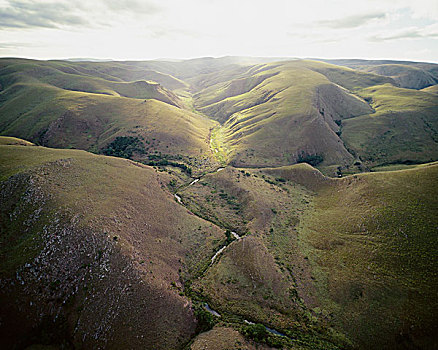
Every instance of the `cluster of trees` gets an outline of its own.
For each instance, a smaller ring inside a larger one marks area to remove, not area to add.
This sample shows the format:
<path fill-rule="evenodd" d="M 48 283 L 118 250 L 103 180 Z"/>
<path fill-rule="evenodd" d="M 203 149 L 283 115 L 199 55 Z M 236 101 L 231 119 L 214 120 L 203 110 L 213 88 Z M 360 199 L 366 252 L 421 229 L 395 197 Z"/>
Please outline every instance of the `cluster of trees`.
<path fill-rule="evenodd" d="M 112 142 L 108 144 L 105 148 L 101 149 L 101 153 L 105 154 L 105 155 L 131 159 L 134 153 L 141 154 L 145 154 L 145 150 L 143 142 L 137 137 L 129 136 L 117 136 Z M 192 171 L 191 167 L 187 166 L 186 164 L 180 163 L 174 161 L 168 160 L 166 156 L 162 156 L 161 153 L 154 155 L 148 155 L 149 160 L 144 162 L 146 164 L 152 166 L 170 166 L 177 167 L 181 169 L 188 174 L 191 175 Z"/>
<path fill-rule="evenodd" d="M 270 334 L 267 330 L 264 325 L 260 324 L 249 324 L 241 327 L 241 333 L 245 336 L 256 341 L 256 342 L 268 344 L 270 346 L 276 348 L 282 348 L 283 344 L 282 340 L 278 337 Z"/>
<path fill-rule="evenodd" d="M 138 137 L 126 136 L 118 136 L 114 140 L 101 150 L 104 155 L 119 157 L 131 159 L 134 152 L 139 153 L 144 153 L 144 146 L 142 142 Z"/>
<path fill-rule="evenodd" d="M 315 166 L 319 164 L 323 161 L 323 156 L 316 154 L 312 154 L 314 155 L 302 153 L 300 154 L 299 154 L 297 159 L 297 163 L 307 163 L 313 166 Z"/>
<path fill-rule="evenodd" d="M 162 159 L 151 160 L 146 163 L 146 164 L 152 166 L 168 166 L 178 167 L 188 174 L 191 175 L 192 173 L 192 169 L 186 165 L 182 163 L 179 163 L 171 161 L 165 158 Z"/>

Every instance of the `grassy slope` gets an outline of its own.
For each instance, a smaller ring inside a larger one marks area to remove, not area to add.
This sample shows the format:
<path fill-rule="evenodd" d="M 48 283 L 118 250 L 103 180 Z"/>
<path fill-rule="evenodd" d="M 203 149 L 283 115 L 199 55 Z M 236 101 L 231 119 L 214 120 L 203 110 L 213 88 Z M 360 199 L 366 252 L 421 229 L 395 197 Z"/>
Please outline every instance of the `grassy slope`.
<path fill-rule="evenodd" d="M 345 66 L 357 70 L 370 72 L 392 78 L 395 83 L 395 85 L 404 88 L 421 89 L 431 85 L 437 84 L 438 80 L 438 65 L 431 63 L 414 62 L 406 61 L 374 60 L 342 59 L 336 60 L 322 60 L 336 65 Z"/>
<path fill-rule="evenodd" d="M 435 76 L 427 71 L 416 67 L 398 64 L 388 64 L 384 65 L 381 65 L 368 68 L 367 71 L 377 74 L 392 77 L 396 83 L 400 87 L 414 89 L 422 89 L 429 86 L 434 85 L 438 83 L 438 76 Z"/>
<path fill-rule="evenodd" d="M 300 154 L 311 155 L 319 154 L 324 157 L 326 165 L 351 163 L 352 157 L 344 147 L 341 141 L 335 133 L 339 129 L 334 121 L 348 115 L 358 115 L 371 112 L 368 105 L 345 90 L 333 84 L 322 74 L 313 69 L 315 65 L 320 67 L 324 64 L 302 61 L 284 63 L 275 63 L 251 68 L 245 73 L 229 82 L 216 84 L 203 90 L 195 96 L 196 105 L 205 113 L 225 123 L 221 131 L 233 164 L 247 167 L 254 166 L 270 166 L 294 163 Z M 335 108 L 333 103 L 333 95 L 341 101 Z M 320 106 L 326 107 L 326 112 Z"/>
<path fill-rule="evenodd" d="M 163 88 L 159 84 L 152 82 L 143 80 L 131 81 L 115 81 L 110 77 L 102 78 L 100 72 L 78 70 L 79 67 L 72 67 L 70 63 L 66 62 L 52 62 L 4 59 L 0 61 L 0 82 L 4 89 L 15 83 L 42 83 L 68 90 L 127 97 L 148 99 L 153 98 L 174 105 L 178 106 L 180 103 L 175 95 Z"/>
<path fill-rule="evenodd" d="M 300 223 L 301 247 L 307 254 L 313 266 L 313 272 L 323 310 L 328 314 L 364 349 L 385 348 L 419 348 L 431 349 L 437 346 L 435 337 L 438 306 L 435 296 L 438 284 L 436 252 L 438 248 L 435 232 L 438 221 L 437 184 L 437 163 L 408 170 L 351 176 L 344 179 L 322 181 L 316 187 L 317 194 L 313 203 L 314 209 L 307 212 Z"/>
<path fill-rule="evenodd" d="M 24 68 L 29 73 L 40 76 L 42 70 L 53 75 L 52 78 L 58 77 L 58 81 L 63 75 L 59 73 L 70 75 L 80 75 L 86 80 L 90 78 L 100 82 L 100 84 L 108 84 L 112 82 L 152 81 L 156 82 L 171 90 L 187 88 L 187 84 L 176 78 L 168 74 L 163 73 L 143 67 L 137 63 L 121 62 L 80 62 L 58 61 L 40 61 L 25 59 L 11 59 L 5 58 L 0 60 L 0 65 L 2 68 L 6 66 L 14 66 L 20 70 Z"/>
<path fill-rule="evenodd" d="M 284 340 L 283 345 L 287 347 L 301 346 L 305 349 L 315 347 L 337 348 L 331 343 L 344 344 L 344 340 L 329 329 L 324 319 L 317 319 L 312 316 L 311 309 L 315 296 L 311 280 L 310 267 L 303 253 L 298 250 L 297 225 L 303 212 L 307 208 L 311 192 L 299 184 L 287 183 L 253 169 L 238 169 L 228 167 L 224 170 L 207 176 L 179 193 L 189 208 L 199 215 L 241 234 L 244 238 L 230 245 L 216 263 L 211 266 L 203 279 L 194 283 L 193 288 L 209 300 L 210 305 L 232 322 L 245 319 L 266 324 L 289 334 L 296 342 Z"/>
<path fill-rule="evenodd" d="M 135 164 L 127 160 L 93 155 L 82 151 L 4 145 L 0 147 L 2 211 L 1 274 L 2 285 L 1 308 L 3 323 L 2 331 L 10 334 L 0 337 L 5 346 L 18 342 L 24 346 L 35 342 L 114 347 L 123 346 L 165 348 L 178 348 L 194 333 L 196 323 L 187 299 L 179 295 L 184 281 L 197 275 L 209 260 L 213 250 L 224 236 L 222 231 L 213 225 L 198 218 L 176 203 L 172 195 L 163 189 L 170 179 L 148 167 Z M 57 312 L 59 321 L 50 323 Z M 27 321 L 22 320 L 22 312 L 26 313 Z M 41 319 L 41 312 L 48 316 Z"/>
<path fill-rule="evenodd" d="M 28 141 L 23 140 L 18 138 L 12 137 L 1 137 L 0 140 L 0 144 L 3 145 L 17 145 L 30 146 L 34 146 L 34 144 Z"/>
<path fill-rule="evenodd" d="M 182 190 L 183 201 L 196 213 L 220 225 L 250 236 L 232 244 L 202 278 L 193 284 L 193 289 L 224 315 L 225 321 L 237 326 L 245 318 L 277 328 L 302 343 L 285 341 L 284 346 L 323 347 L 347 343 L 340 334 L 332 333 L 332 326 L 363 348 L 434 347 L 433 334 L 437 307 L 433 295 L 437 282 L 435 261 L 436 241 L 430 234 L 436 226 L 436 165 L 389 173 L 365 174 L 338 180 L 328 179 L 307 164 L 259 170 L 228 168 L 218 173 L 208 175 L 195 184 Z M 311 154 L 324 149 L 325 164 L 347 164 L 353 160 L 342 143 L 368 166 L 383 170 L 382 164 L 403 161 L 421 162 L 437 158 L 434 117 L 437 103 L 432 88 L 416 91 L 392 87 L 392 78 L 310 61 L 271 64 L 252 67 L 212 65 L 205 58 L 199 67 L 188 62 L 185 68 L 176 68 L 175 63 L 121 63 L 119 76 L 145 69 L 160 69 L 188 80 L 195 89 L 204 89 L 194 98 L 198 108 L 222 121 L 231 116 L 223 127 L 214 131 L 213 145 L 221 150 L 219 156 L 246 167 L 289 164 L 295 161 L 297 152 L 304 150 Z M 19 129 L 40 140 L 53 140 L 60 144 L 96 150 L 118 135 L 139 135 L 150 141 L 151 151 L 190 157 L 206 154 L 201 163 L 209 162 L 207 135 L 214 123 L 163 103 L 152 100 L 146 102 L 114 96 L 67 91 L 39 82 L 25 80 L 2 93 L 10 101 L 3 104 L 5 117 L 18 106 L 26 106 Z M 145 215 L 137 209 L 138 193 L 130 193 L 136 200 L 123 199 L 124 209 L 115 215 L 117 225 L 107 223 L 113 213 L 103 216 L 102 222 L 95 221 L 103 207 L 111 208 L 111 201 L 119 203 L 127 184 L 121 180 L 107 183 L 113 200 L 97 201 L 97 210 L 84 201 L 85 191 L 77 195 L 69 188 L 79 174 L 62 179 L 55 177 L 49 192 L 60 186 L 65 203 L 80 203 L 71 212 L 81 212 L 87 227 L 110 230 L 114 227 L 129 227 L 122 256 L 132 258 L 153 250 L 153 257 L 162 263 L 152 273 L 160 275 L 158 290 L 173 281 L 179 261 L 171 261 L 154 245 L 142 246 L 144 238 L 133 233 L 130 218 Z M 36 170 L 41 175 L 71 167 L 70 161 L 59 161 L 39 169 L 38 165 L 57 158 L 56 152 L 78 152 L 45 150 L 3 168 L 5 179 L 17 171 Z M 185 228 L 189 239 L 182 242 L 176 256 L 187 249 L 199 252 L 181 264 L 183 278 L 190 278 L 205 265 L 213 245 L 218 244 L 220 235 L 204 250 L 190 234 Z M 39 245 L 27 247 L 25 240 L 12 249 L 12 268 L 32 258 Z M 92 70 L 99 78 L 121 82 L 122 78 L 110 75 L 112 65 L 82 63 L 74 69 Z M 21 179 L 14 189 L 19 194 L 7 202 L 19 201 L 27 190 Z M 161 344 L 175 341 L 167 332 L 150 337 Z M 171 207 L 159 207 L 155 215 L 144 220 L 145 227 L 163 212 L 173 212 Z M 164 310 L 178 310 L 177 297 L 160 306 Z M 183 313 L 188 326 L 182 338 L 193 331 L 193 317 Z M 219 347 L 214 335 L 197 338 Z M 218 329 L 229 338 L 231 346 L 236 336 L 231 330 Z M 95 174 L 86 189 L 94 195 L 93 182 L 103 180 Z M 151 329 L 165 329 L 166 319 L 160 319 Z M 81 174 L 90 171 L 89 160 L 83 160 Z M 167 223 L 159 221 L 155 227 L 161 238 L 161 227 Z M 180 287 L 176 283 L 169 288 L 176 293 Z M 110 174 L 99 166 L 99 175 Z M 163 124 L 175 126 L 163 132 Z M 172 178 L 160 175 L 166 184 Z M 43 134 L 44 125 L 51 125 Z M 150 199 L 143 206 L 150 207 Z"/>
<path fill-rule="evenodd" d="M 435 85 L 422 89 L 422 91 L 423 91 L 434 94 L 438 94 L 438 84 L 436 85 Z"/>
<path fill-rule="evenodd" d="M 191 89 L 200 90 L 194 97 L 194 108 L 226 124 L 213 133 L 213 142 L 220 151 L 218 158 L 238 166 L 280 166 L 294 163 L 302 155 L 321 155 L 325 160 L 319 167 L 329 174 L 335 174 L 339 165 L 344 171 L 351 172 L 392 162 L 422 162 L 436 159 L 436 126 L 433 117 L 438 107 L 433 94 L 423 94 L 395 88 L 388 94 L 389 86 L 381 87 L 386 83 L 397 84 L 393 78 L 314 61 L 296 61 L 249 65 L 258 61 L 240 61 L 236 58 L 204 59 L 179 62 L 108 62 L 104 63 L 18 60 L 2 59 L 2 87 L 0 113 L 2 117 L 1 132 L 58 147 L 74 147 L 97 151 L 117 136 L 131 134 L 145 137 L 148 141 L 161 139 L 161 146 L 156 145 L 149 150 L 178 157 L 186 143 L 191 147 L 184 155 L 186 163 L 197 169 L 201 164 L 190 163 L 189 157 L 204 155 L 203 164 L 213 161 L 206 142 L 210 130 L 214 125 L 200 115 L 181 112 L 156 105 L 152 109 L 163 109 L 158 122 L 144 119 L 149 110 L 137 101 L 141 97 L 151 97 L 178 105 L 191 104 L 188 84 L 167 83 L 186 97 L 187 102 L 181 102 L 175 95 L 152 83 L 123 81 L 139 77 L 144 78 L 153 71 L 170 77 L 174 74 L 190 83 Z M 189 122 L 182 128 L 185 132 L 168 134 L 161 122 L 166 119 L 166 125 L 175 125 L 182 119 Z M 379 102 L 368 105 L 362 98 L 374 101 L 386 98 L 384 109 Z M 145 131 L 148 124 L 153 124 L 151 133 Z M 73 137 L 67 137 L 74 129 L 78 129 Z M 116 100 L 104 99 L 105 95 L 111 95 Z M 133 123 L 125 124 L 127 114 Z M 70 90 L 81 90 L 85 92 L 75 94 Z M 125 100 L 119 96 L 134 97 Z M 152 99 L 144 104 L 153 105 Z M 414 130 L 412 135 L 405 130 Z M 351 167 L 354 162 L 360 166 Z"/>
<path fill-rule="evenodd" d="M 205 349 L 214 350 L 221 350 L 225 349 L 232 350 L 268 350 L 272 348 L 251 342 L 246 339 L 237 331 L 231 328 L 227 327 L 216 327 L 214 329 L 199 335 L 191 346 L 191 350 L 201 350 Z"/>
<path fill-rule="evenodd" d="M 438 100 L 434 95 L 421 91 L 399 88 L 386 84 L 360 90 L 359 94 L 370 101 L 375 113 L 346 120 L 342 125 L 342 137 L 348 147 L 352 149 L 370 166 L 387 163 L 410 162 L 425 162 L 437 159 L 438 126 L 436 116 L 438 109 Z"/>

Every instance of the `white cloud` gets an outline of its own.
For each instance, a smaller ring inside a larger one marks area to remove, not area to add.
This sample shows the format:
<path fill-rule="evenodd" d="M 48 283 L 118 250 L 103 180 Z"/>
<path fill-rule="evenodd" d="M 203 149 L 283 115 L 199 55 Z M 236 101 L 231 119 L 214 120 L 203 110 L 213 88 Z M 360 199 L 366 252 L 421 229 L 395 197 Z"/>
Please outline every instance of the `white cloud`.
<path fill-rule="evenodd" d="M 385 41 L 407 39 L 428 39 L 426 38 L 438 39 L 438 23 L 432 25 L 421 28 L 419 27 L 411 27 L 398 29 L 392 32 L 381 34 L 370 37 L 370 41 Z"/>
<path fill-rule="evenodd" d="M 232 55 L 354 57 L 387 57 L 407 59 L 406 52 L 421 52 L 420 43 L 429 47 L 424 60 L 438 58 L 434 25 L 438 23 L 438 1 L 376 0 L 359 1 L 335 0 L 328 2 L 324 0 L 272 0 L 268 2 L 259 0 L 146 0 L 97 0 L 93 1 L 41 0 L 0 0 L 0 36 L 16 43 L 38 43 L 37 46 L 23 46 L 15 51 L 15 55 L 46 58 L 79 57 L 111 57 L 121 59 L 146 59 L 158 57 L 187 57 Z M 0 47 L 0 55 L 11 55 L 15 50 L 11 47 L 7 49 Z M 403 45 L 387 45 L 394 41 L 403 41 Z"/>

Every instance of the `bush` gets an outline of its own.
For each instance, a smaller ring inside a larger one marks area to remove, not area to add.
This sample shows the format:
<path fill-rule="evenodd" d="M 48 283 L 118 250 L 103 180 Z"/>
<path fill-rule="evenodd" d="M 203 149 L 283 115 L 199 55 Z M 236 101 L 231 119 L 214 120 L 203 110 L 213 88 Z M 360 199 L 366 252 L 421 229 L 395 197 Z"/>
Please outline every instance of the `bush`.
<path fill-rule="evenodd" d="M 166 156 L 156 155 L 151 155 L 147 158 L 151 159 L 147 162 L 144 163 L 151 166 L 170 166 L 177 167 L 181 169 L 189 175 L 193 174 L 192 173 L 192 169 L 186 165 L 182 163 L 174 162 L 170 160 L 167 159 Z"/>
<path fill-rule="evenodd" d="M 225 233 L 226 237 L 226 243 L 227 245 L 231 243 L 235 238 L 234 237 L 229 229 L 227 229 Z"/>

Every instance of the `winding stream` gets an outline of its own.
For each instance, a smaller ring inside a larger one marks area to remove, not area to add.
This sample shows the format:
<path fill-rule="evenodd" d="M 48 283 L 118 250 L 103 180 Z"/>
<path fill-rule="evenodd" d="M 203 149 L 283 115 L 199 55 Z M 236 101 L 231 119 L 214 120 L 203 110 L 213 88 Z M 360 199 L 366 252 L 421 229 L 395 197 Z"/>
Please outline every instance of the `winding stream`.
<path fill-rule="evenodd" d="M 216 311 L 210 308 L 208 304 L 206 303 L 204 303 L 204 307 L 206 310 L 207 311 L 213 315 L 217 317 L 221 317 L 221 315 Z"/>
<path fill-rule="evenodd" d="M 229 244 L 224 246 L 217 251 L 211 259 L 211 261 L 210 266 L 211 266 L 219 255 L 233 242 L 232 240 Z M 237 242 L 239 240 L 243 237 L 241 237 L 235 232 L 231 232 L 231 233 L 234 237 Z"/>

